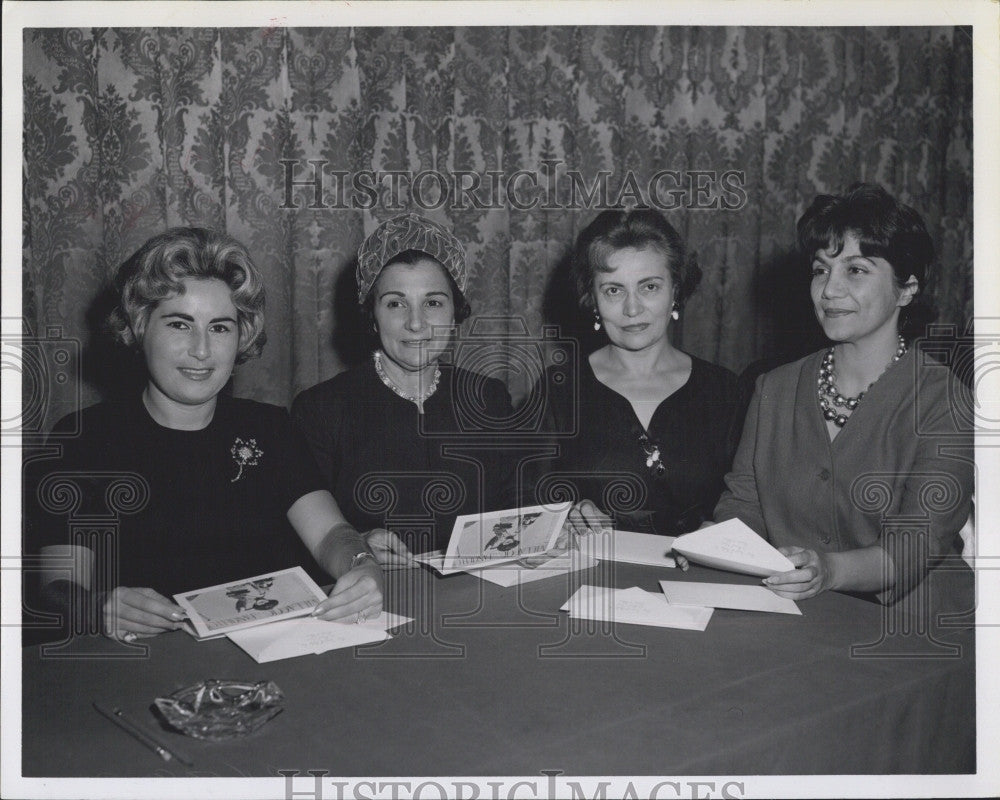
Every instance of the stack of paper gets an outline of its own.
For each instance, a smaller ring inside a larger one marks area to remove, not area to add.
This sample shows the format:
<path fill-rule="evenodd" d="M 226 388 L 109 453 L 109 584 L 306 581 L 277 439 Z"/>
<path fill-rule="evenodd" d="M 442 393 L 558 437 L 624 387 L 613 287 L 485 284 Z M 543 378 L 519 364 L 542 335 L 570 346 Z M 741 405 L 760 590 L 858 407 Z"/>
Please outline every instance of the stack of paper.
<path fill-rule="evenodd" d="M 413 620 L 383 611 L 378 617 L 359 624 L 330 622 L 311 617 L 284 620 L 229 633 L 228 637 L 244 650 L 259 663 L 264 663 L 303 655 L 318 654 L 335 649 L 355 646 L 390 639 L 387 628 L 393 628 Z"/>
<path fill-rule="evenodd" d="M 713 567 L 764 577 L 795 569 L 789 560 L 764 539 L 738 519 L 732 519 L 677 537 L 671 549 L 694 562 Z"/>
<path fill-rule="evenodd" d="M 664 567 L 675 567 L 676 563 L 673 557 L 669 554 L 676 537 L 617 530 L 579 536 L 576 541 L 582 553 L 603 561 L 612 561 Z"/>
<path fill-rule="evenodd" d="M 553 577 L 564 576 L 571 572 L 587 569 L 596 565 L 595 559 L 575 551 L 568 551 L 553 555 L 546 560 L 544 556 L 487 567 L 463 570 L 469 574 L 498 585 L 507 587 Z M 439 571 L 443 568 L 445 557 L 440 551 L 431 551 L 415 557 L 418 562 L 423 563 Z"/>
<path fill-rule="evenodd" d="M 671 606 L 684 607 L 697 606 L 711 608 L 723 608 L 802 615 L 794 600 L 778 596 L 765 586 L 709 583 L 685 581 L 660 581 L 661 588 Z"/>
<path fill-rule="evenodd" d="M 713 608 L 676 606 L 669 604 L 663 594 L 645 591 L 638 587 L 615 589 L 583 585 L 561 609 L 569 611 L 570 616 L 583 619 L 704 631 L 713 613 Z"/>
<path fill-rule="evenodd" d="M 526 564 L 521 561 L 477 570 L 469 570 L 470 574 L 476 575 L 486 581 L 502 586 L 507 587 L 553 577 L 564 576 L 572 572 L 590 568 L 596 565 L 596 560 L 576 551 L 569 551 L 555 556 L 537 565 Z"/>

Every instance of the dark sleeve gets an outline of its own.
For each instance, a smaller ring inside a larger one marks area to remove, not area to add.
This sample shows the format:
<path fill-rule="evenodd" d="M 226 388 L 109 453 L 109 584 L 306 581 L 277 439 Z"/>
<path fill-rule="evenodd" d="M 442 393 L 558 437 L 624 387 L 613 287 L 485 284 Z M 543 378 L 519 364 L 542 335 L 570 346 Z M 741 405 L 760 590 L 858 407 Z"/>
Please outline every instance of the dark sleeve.
<path fill-rule="evenodd" d="M 284 507 L 289 508 L 300 498 L 312 492 L 326 488 L 321 475 L 304 437 L 292 424 L 288 413 L 282 408 L 272 407 L 267 420 L 269 435 L 277 457 L 272 461 L 274 486 Z"/>
<path fill-rule="evenodd" d="M 78 481 L 40 496 L 46 478 L 56 472 L 97 468 L 102 448 L 82 446 L 79 440 L 66 436 L 77 428 L 79 415 L 72 414 L 63 418 L 54 426 L 45 446 L 39 450 L 23 449 L 22 490 L 22 532 L 24 621 L 26 641 L 55 641 L 69 634 L 69 613 L 73 610 L 96 608 L 94 603 L 71 603 L 74 592 L 83 591 L 69 581 L 70 573 L 67 564 L 66 580 L 56 579 L 42 586 L 39 569 L 41 564 L 38 558 L 44 547 L 72 544 L 66 514 L 53 507 L 55 501 L 72 501 L 74 494 L 88 490 L 86 482 Z M 58 612 L 63 617 L 62 628 L 34 628 L 36 612 Z M 46 451 L 55 447 L 60 448 L 57 457 L 42 457 Z M 80 460 L 81 455 L 95 458 L 95 464 Z"/>
<path fill-rule="evenodd" d="M 492 474 L 502 476 L 500 480 L 493 482 L 488 480 L 484 500 L 484 510 L 498 510 L 522 506 L 522 491 L 520 491 L 516 473 L 516 464 L 511 462 L 518 456 L 510 448 L 493 451 L 491 470 Z M 488 417 L 492 419 L 514 420 L 514 411 L 511 396 L 505 384 L 495 379 L 487 379 L 484 392 Z M 499 438 L 498 443 L 502 444 L 503 439 Z"/>
<path fill-rule="evenodd" d="M 559 469 L 558 453 L 561 449 L 558 433 L 565 430 L 566 419 L 569 415 L 563 393 L 554 388 L 551 366 L 534 384 L 518 410 L 525 412 L 533 408 L 540 409 L 537 416 L 531 418 L 534 447 L 522 455 L 528 459 L 520 470 L 518 506 L 529 506 L 541 504 L 547 498 L 539 497 L 538 488 L 544 484 L 543 478 Z M 540 457 L 539 452 L 548 448 L 554 455 Z"/>
<path fill-rule="evenodd" d="M 339 404 L 321 401 L 318 394 L 319 386 L 299 394 L 294 400 L 291 410 L 291 420 L 300 442 L 304 443 L 323 481 L 323 487 L 333 491 L 339 471 L 339 460 L 335 444 L 335 431 L 338 417 L 336 410 Z"/>
<path fill-rule="evenodd" d="M 88 453 L 98 460 L 101 447 L 82 445 L 79 439 L 66 438 L 65 434 L 72 432 L 78 424 L 79 415 L 71 414 L 59 420 L 53 428 L 47 440 L 45 448 L 60 447 L 58 457 L 42 457 L 42 453 L 32 454 L 25 449 L 25 460 L 22 473 L 23 549 L 24 554 L 37 555 L 42 547 L 69 543 L 69 529 L 64 515 L 55 512 L 40 494 L 45 480 L 50 474 L 61 471 L 93 469 L 100 468 L 97 462 L 90 464 L 80 461 L 80 455 Z M 76 489 L 87 488 L 78 484 Z"/>

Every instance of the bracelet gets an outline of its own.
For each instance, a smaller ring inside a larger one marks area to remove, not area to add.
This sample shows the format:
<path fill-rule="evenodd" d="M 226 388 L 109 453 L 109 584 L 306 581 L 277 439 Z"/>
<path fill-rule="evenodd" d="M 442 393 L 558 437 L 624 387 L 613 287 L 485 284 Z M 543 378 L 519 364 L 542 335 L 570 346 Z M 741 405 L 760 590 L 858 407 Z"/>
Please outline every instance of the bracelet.
<path fill-rule="evenodd" d="M 352 570 L 366 560 L 371 559 L 374 563 L 376 560 L 373 554 L 368 551 L 363 551 L 356 554 L 352 559 L 350 565 L 350 569 Z"/>

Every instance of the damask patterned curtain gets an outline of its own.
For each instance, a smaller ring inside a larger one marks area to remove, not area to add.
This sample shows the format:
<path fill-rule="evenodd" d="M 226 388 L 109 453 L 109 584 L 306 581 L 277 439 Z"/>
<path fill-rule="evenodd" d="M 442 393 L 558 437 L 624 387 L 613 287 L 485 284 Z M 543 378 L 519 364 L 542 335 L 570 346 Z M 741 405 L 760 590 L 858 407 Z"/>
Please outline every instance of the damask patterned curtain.
<path fill-rule="evenodd" d="M 620 200 L 659 204 L 696 254 L 705 277 L 682 317 L 677 337 L 685 350 L 737 370 L 764 356 L 797 354 L 817 340 L 799 269 L 790 258 L 796 218 L 816 193 L 841 191 L 857 180 L 879 182 L 924 213 L 941 255 L 932 288 L 943 320 L 962 325 L 972 314 L 972 80 L 970 31 L 962 28 L 770 28 L 618 27 L 438 28 L 377 29 L 38 29 L 24 32 L 24 326 L 40 336 L 53 327 L 93 348 L 102 284 L 111 270 L 151 235 L 176 224 L 220 227 L 248 244 L 267 278 L 269 342 L 261 360 L 239 368 L 235 393 L 287 405 L 296 392 L 338 372 L 352 356 L 352 335 L 341 332 L 352 302 L 349 272 L 358 244 L 379 221 L 408 209 L 451 225 L 471 253 L 470 300 L 476 315 L 519 316 L 532 336 L 544 322 L 576 323 L 561 271 L 568 246 L 601 205 Z M 99 371 L 56 385 L 52 407 L 99 398 Z M 531 377 L 513 370 L 507 377 L 516 397 Z"/>

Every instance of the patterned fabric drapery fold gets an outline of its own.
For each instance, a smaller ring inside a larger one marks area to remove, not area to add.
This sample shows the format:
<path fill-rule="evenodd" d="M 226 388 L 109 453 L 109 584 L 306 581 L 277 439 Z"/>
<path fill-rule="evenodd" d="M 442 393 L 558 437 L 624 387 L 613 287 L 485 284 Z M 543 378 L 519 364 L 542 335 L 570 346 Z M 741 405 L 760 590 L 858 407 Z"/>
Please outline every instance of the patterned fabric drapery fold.
<path fill-rule="evenodd" d="M 695 253 L 706 277 L 685 310 L 677 336 L 689 352 L 738 370 L 759 357 L 797 353 L 818 335 L 791 255 L 795 220 L 816 193 L 841 191 L 856 180 L 878 181 L 924 214 L 940 253 L 932 288 L 943 320 L 962 326 L 972 313 L 972 61 L 968 28 L 606 27 L 503 28 L 41 29 L 25 31 L 23 315 L 26 328 L 40 337 L 57 325 L 64 336 L 90 343 L 96 298 L 108 273 L 152 234 L 179 224 L 221 227 L 247 244 L 267 277 L 269 342 L 262 358 L 238 369 L 235 393 L 285 405 L 298 391 L 336 373 L 353 357 L 354 338 L 339 331 L 353 302 L 350 275 L 357 246 L 379 221 L 406 210 L 424 213 L 452 228 L 470 252 L 469 292 L 474 315 L 519 316 L 533 336 L 545 321 L 567 323 L 574 301 L 554 278 L 576 233 L 604 206 L 618 200 L 659 204 Z M 98 399 L 101 383 L 88 373 L 88 380 L 54 385 L 48 415 Z M 512 369 L 506 377 L 516 398 L 533 377 Z"/>

